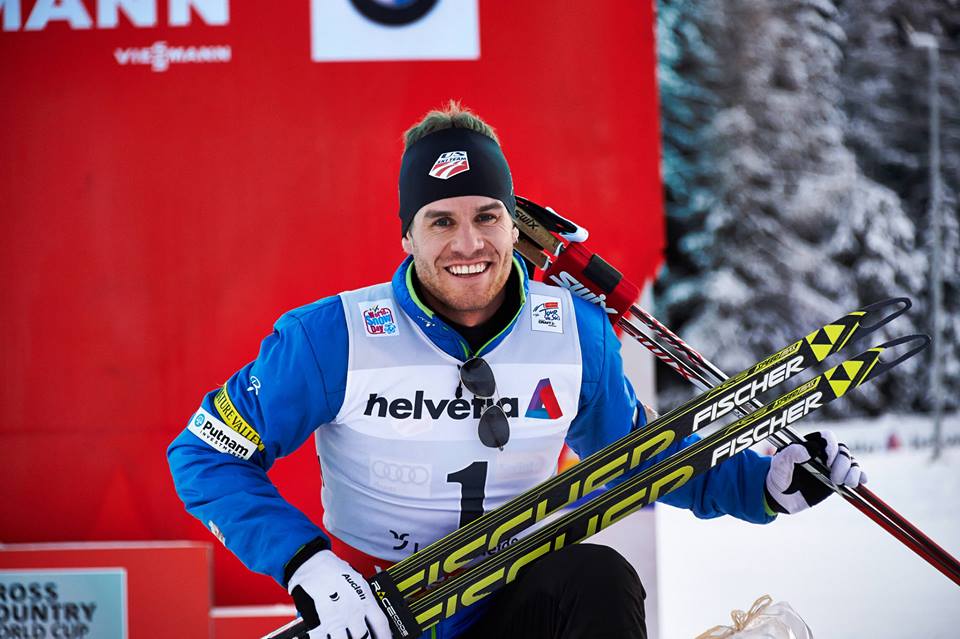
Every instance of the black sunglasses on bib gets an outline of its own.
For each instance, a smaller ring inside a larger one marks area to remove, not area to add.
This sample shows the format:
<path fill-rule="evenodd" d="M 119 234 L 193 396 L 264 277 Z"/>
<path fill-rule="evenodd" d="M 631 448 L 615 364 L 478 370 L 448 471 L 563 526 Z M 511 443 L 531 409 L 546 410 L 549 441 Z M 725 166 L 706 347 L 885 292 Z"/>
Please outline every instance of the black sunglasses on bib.
<path fill-rule="evenodd" d="M 485 360 L 479 357 L 473 357 L 464 363 L 459 369 L 459 373 L 461 384 L 476 397 L 483 399 L 495 400 L 486 407 L 480 417 L 478 428 L 478 434 L 481 441 L 485 446 L 502 449 L 509 440 L 510 434 L 510 428 L 508 419 L 499 401 L 495 380 L 492 370 Z"/>

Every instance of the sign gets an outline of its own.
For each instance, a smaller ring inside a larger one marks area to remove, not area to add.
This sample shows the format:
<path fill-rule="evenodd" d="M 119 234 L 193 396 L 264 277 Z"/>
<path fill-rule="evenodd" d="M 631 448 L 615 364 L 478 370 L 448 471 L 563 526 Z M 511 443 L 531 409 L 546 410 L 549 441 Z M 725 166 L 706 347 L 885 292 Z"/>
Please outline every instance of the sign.
<path fill-rule="evenodd" d="M 59 639 L 127 639 L 126 570 L 122 568 L 98 569 L 16 570 L 0 570 L 0 638 Z"/>

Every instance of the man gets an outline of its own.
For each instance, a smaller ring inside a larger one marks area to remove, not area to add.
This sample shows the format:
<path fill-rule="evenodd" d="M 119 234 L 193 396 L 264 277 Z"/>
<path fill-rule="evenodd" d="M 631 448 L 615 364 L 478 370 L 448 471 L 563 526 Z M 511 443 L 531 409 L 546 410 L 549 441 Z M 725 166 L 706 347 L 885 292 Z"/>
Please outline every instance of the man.
<path fill-rule="evenodd" d="M 390 637 L 388 625 L 362 577 L 399 560 L 552 476 L 564 441 L 583 457 L 645 425 L 648 417 L 623 374 L 617 339 L 602 310 L 558 288 L 532 281 L 512 249 L 519 233 L 512 220 L 515 206 L 511 173 L 492 128 L 453 102 L 445 111 L 433 111 L 407 132 L 399 182 L 402 247 L 408 255 L 390 282 L 320 300 L 284 314 L 263 342 L 258 357 L 205 397 L 186 429 L 171 444 L 168 455 L 177 490 L 189 510 L 251 569 L 270 575 L 288 589 L 315 638 Z M 609 548 L 581 543 L 542 559 L 504 590 L 431 630 L 435 637 L 645 637 L 643 588 L 631 565 Z M 830 491 L 793 473 L 815 451 L 833 467 L 835 482 L 859 483 L 859 469 L 828 433 L 806 446 L 790 446 L 770 460 L 748 450 L 662 498 L 705 518 L 728 514 L 756 523 L 770 522 L 779 512 L 794 512 L 823 499 Z M 323 474 L 323 529 L 283 500 L 265 474 L 274 461 L 297 448 L 313 434 Z"/>

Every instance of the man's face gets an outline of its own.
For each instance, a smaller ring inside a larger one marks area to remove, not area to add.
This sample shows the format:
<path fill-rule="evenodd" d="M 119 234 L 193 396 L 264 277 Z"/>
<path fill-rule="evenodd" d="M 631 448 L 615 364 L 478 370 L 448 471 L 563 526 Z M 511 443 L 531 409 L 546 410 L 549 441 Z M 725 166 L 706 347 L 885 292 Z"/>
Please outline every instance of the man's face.
<path fill-rule="evenodd" d="M 519 234 L 508 211 L 500 201 L 486 196 L 459 196 L 435 201 L 424 206 L 416 214 L 406 236 L 402 240 L 403 249 L 413 257 L 417 275 L 428 304 L 439 313 L 462 325 L 471 326 L 481 323 L 493 315 L 503 300 L 504 288 L 512 267 L 512 250 Z"/>

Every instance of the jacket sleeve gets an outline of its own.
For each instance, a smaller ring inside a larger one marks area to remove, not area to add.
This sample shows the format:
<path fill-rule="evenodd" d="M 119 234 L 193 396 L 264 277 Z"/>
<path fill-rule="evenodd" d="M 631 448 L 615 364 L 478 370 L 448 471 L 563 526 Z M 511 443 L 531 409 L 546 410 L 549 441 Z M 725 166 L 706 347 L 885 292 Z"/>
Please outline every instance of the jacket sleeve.
<path fill-rule="evenodd" d="M 645 411 L 636 397 L 629 380 L 624 376 L 619 341 L 601 308 L 574 298 L 583 364 L 579 413 L 572 423 L 567 436 L 567 444 L 582 458 L 625 436 L 629 431 L 647 425 Z M 699 518 L 711 518 L 726 514 L 755 523 L 767 523 L 776 517 L 765 507 L 763 486 L 771 458 L 759 456 L 751 450 L 747 450 L 695 478 L 658 500 L 673 506 L 689 509 Z M 637 472 L 698 441 L 699 436 L 693 434 L 642 465 Z"/>
<path fill-rule="evenodd" d="M 331 297 L 286 314 L 276 322 L 273 333 L 263 340 L 257 359 L 240 369 L 221 387 L 207 394 L 183 431 L 171 443 L 166 453 L 176 489 L 188 512 L 200 520 L 250 569 L 270 576 L 284 585 L 284 565 L 301 547 L 314 540 L 327 541 L 320 528 L 281 496 L 266 474 L 275 460 L 296 450 L 319 426 L 333 420 L 342 405 L 346 375 L 348 342 L 346 325 L 339 297 Z"/>

